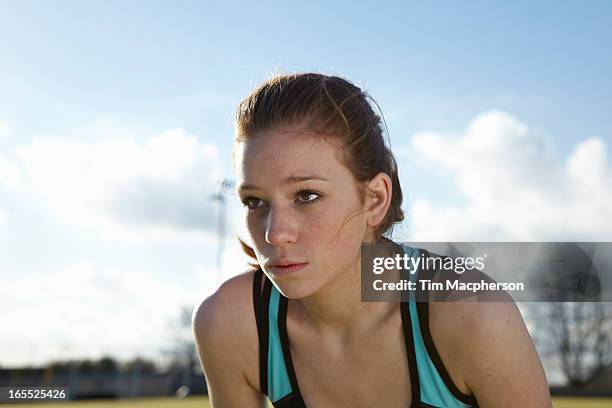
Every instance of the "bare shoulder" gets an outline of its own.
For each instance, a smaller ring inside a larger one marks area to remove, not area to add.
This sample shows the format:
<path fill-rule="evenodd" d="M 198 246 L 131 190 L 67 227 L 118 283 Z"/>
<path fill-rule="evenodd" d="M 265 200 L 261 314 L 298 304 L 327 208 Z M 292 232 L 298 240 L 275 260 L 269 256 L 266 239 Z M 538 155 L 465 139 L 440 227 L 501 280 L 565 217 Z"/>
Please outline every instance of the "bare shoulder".
<path fill-rule="evenodd" d="M 255 322 L 253 313 L 246 313 L 252 309 L 252 290 L 254 271 L 247 271 L 225 281 L 214 293 L 200 302 L 193 311 L 193 321 L 194 327 L 202 327 L 211 325 L 218 330 L 227 330 L 228 328 L 243 329 L 244 323 L 250 321 Z"/>
<path fill-rule="evenodd" d="M 227 280 L 211 295 L 199 303 L 194 309 L 192 319 L 192 327 L 197 349 L 203 364 L 205 371 L 222 370 L 226 372 L 234 372 L 238 377 L 242 374 L 253 388 L 258 388 L 258 341 L 257 328 L 253 308 L 253 299 L 252 295 L 254 271 L 250 270 Z M 211 371 L 207 376 L 214 376 Z"/>
<path fill-rule="evenodd" d="M 499 340 L 510 341 L 517 337 L 530 336 L 527 332 L 521 315 L 515 303 L 511 301 L 501 302 L 456 301 L 458 302 L 431 302 L 429 308 L 429 323 L 433 338 L 439 339 L 441 343 L 449 340 L 469 348 L 479 348 L 495 337 Z"/>
<path fill-rule="evenodd" d="M 480 406 L 504 406 L 544 407 L 550 406 L 550 398 L 546 378 L 540 361 L 519 309 L 508 295 L 506 301 L 486 302 L 469 301 L 451 302 L 430 302 L 430 317 L 429 324 L 432 337 L 440 354 L 456 383 L 470 390 L 476 397 Z"/>
<path fill-rule="evenodd" d="M 501 335 L 516 331 L 524 328 L 524 323 L 519 310 L 509 295 L 505 295 L 502 301 L 479 301 L 475 298 L 459 301 L 431 302 L 429 307 L 430 315 L 430 327 L 443 334 L 452 334 L 455 339 L 464 339 L 472 341 L 479 341 L 474 337 L 477 333 L 493 335 Z M 497 329 L 497 333 L 487 333 L 493 328 Z M 501 300 L 499 293 L 496 297 Z"/>

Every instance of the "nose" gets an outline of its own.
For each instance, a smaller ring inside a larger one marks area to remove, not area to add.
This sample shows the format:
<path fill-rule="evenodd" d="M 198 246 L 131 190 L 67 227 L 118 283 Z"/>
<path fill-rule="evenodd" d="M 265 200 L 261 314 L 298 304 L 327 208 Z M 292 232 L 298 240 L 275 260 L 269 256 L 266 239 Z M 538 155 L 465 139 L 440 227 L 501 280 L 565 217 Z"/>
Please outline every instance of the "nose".
<path fill-rule="evenodd" d="M 297 240 L 298 231 L 297 230 L 297 223 L 295 217 L 286 210 L 277 207 L 277 208 L 272 207 L 268 213 L 265 238 L 268 243 L 274 246 L 281 246 L 293 243 Z"/>

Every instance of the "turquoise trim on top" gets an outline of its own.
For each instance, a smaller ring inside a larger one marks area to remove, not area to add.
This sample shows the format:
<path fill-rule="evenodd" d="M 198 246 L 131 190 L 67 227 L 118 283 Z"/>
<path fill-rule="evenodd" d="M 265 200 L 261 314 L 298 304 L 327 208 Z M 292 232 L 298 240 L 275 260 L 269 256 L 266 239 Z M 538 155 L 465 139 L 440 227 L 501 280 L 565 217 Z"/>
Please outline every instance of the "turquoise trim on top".
<path fill-rule="evenodd" d="M 420 324 L 414 292 L 410 292 L 409 299 L 409 307 L 412 325 L 412 332 L 417 363 L 421 398 L 421 402 L 437 407 L 454 408 L 467 408 L 472 407 L 457 399 L 448 388 L 435 366 L 429 355 L 422 336 L 420 328 Z M 420 251 L 402 244 L 406 254 L 411 257 L 420 257 Z M 410 273 L 410 281 L 416 281 L 416 273 Z"/>
<path fill-rule="evenodd" d="M 269 322 L 268 362 L 268 395 L 272 402 L 276 402 L 292 392 L 290 381 L 284 358 L 280 337 L 278 323 L 278 315 L 280 299 L 280 293 L 273 284 L 272 287 L 268 314 Z"/>

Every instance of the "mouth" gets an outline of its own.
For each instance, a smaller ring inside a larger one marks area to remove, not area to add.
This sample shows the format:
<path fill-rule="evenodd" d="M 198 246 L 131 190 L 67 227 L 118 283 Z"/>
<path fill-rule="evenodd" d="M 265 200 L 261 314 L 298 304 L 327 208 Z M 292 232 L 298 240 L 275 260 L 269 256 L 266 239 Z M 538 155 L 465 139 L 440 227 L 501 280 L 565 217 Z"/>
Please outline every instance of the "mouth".
<path fill-rule="evenodd" d="M 271 273 L 275 275 L 282 275 L 293 274 L 298 272 L 302 270 L 309 263 L 294 263 L 292 264 L 282 264 L 272 265 L 268 266 Z"/>

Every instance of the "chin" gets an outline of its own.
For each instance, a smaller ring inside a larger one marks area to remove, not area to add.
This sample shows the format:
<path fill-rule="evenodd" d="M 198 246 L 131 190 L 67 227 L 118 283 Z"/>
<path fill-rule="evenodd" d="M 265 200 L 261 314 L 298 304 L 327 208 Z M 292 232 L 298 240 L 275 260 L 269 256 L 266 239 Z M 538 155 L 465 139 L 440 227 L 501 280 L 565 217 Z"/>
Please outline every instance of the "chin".
<path fill-rule="evenodd" d="M 310 284 L 306 282 L 298 280 L 293 280 L 291 281 L 283 279 L 273 278 L 272 281 L 276 287 L 282 295 L 289 299 L 300 299 L 305 298 L 311 295 L 316 292 L 320 288 L 314 287 Z"/>

